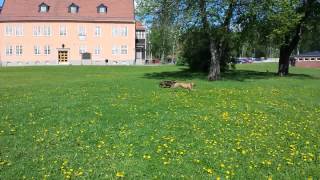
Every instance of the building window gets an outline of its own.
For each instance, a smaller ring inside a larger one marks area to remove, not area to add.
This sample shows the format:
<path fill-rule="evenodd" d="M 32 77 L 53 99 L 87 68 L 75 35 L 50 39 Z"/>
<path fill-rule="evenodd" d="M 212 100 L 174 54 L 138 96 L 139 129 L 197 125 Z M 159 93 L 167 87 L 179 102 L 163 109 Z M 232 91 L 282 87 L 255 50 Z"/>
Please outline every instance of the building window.
<path fill-rule="evenodd" d="M 33 35 L 36 36 L 41 36 L 41 26 L 34 26 L 33 29 Z"/>
<path fill-rule="evenodd" d="M 95 32 L 95 36 L 98 37 L 102 36 L 101 35 L 101 31 L 102 31 L 100 26 L 96 26 Z"/>
<path fill-rule="evenodd" d="M 127 45 L 122 45 L 121 48 L 121 54 L 124 55 L 128 54 L 128 49 Z"/>
<path fill-rule="evenodd" d="M 79 29 L 79 36 L 86 36 L 86 28 L 84 26 L 80 26 Z"/>
<path fill-rule="evenodd" d="M 34 54 L 36 55 L 40 55 L 41 54 L 40 49 L 40 47 L 38 46 L 34 46 Z"/>
<path fill-rule="evenodd" d="M 96 46 L 95 49 L 94 53 L 95 51 L 95 55 L 100 55 L 101 53 L 101 47 L 100 46 Z"/>
<path fill-rule="evenodd" d="M 113 37 L 117 36 L 117 28 L 113 27 L 112 30 L 112 35 Z"/>
<path fill-rule="evenodd" d="M 60 36 L 66 36 L 67 34 L 67 30 L 66 26 L 60 26 Z"/>
<path fill-rule="evenodd" d="M 79 51 L 80 54 L 86 53 L 87 51 L 87 50 L 86 46 L 80 46 Z"/>
<path fill-rule="evenodd" d="M 136 34 L 137 39 L 145 39 L 145 32 L 143 31 L 137 31 Z"/>
<path fill-rule="evenodd" d="M 121 36 L 126 37 L 128 36 L 128 28 L 126 27 L 121 29 L 122 31 L 121 32 Z"/>
<path fill-rule="evenodd" d="M 112 48 L 112 54 L 115 55 L 119 55 L 119 54 L 123 55 L 127 55 L 128 53 L 128 47 L 127 45 L 123 45 L 119 46 L 113 45 Z"/>
<path fill-rule="evenodd" d="M 118 46 L 113 45 L 112 48 L 112 54 L 115 55 L 120 54 L 119 51 L 120 53 L 120 48 L 119 50 Z"/>
<path fill-rule="evenodd" d="M 23 26 L 20 25 L 16 27 L 16 36 L 23 36 Z"/>
<path fill-rule="evenodd" d="M 126 27 L 113 27 L 112 30 L 112 36 L 115 37 L 119 36 L 126 37 L 128 36 L 128 28 Z"/>
<path fill-rule="evenodd" d="M 49 26 L 44 26 L 43 29 L 43 36 L 51 36 L 51 27 Z"/>
<path fill-rule="evenodd" d="M 13 26 L 9 25 L 7 25 L 5 30 L 5 34 L 6 36 L 10 36 L 14 35 L 14 30 Z"/>
<path fill-rule="evenodd" d="M 98 13 L 104 14 L 107 13 L 107 6 L 106 6 L 103 4 L 102 4 L 98 6 L 97 9 Z"/>
<path fill-rule="evenodd" d="M 34 26 L 33 29 L 33 36 L 51 36 L 52 34 L 51 26 L 43 25 L 45 26 Z"/>
<path fill-rule="evenodd" d="M 22 55 L 23 54 L 23 50 L 22 45 L 17 45 L 16 48 L 16 55 Z"/>
<path fill-rule="evenodd" d="M 7 56 L 12 56 L 13 54 L 13 47 L 10 45 L 6 47 L 6 53 L 5 51 L 6 55 Z"/>
<path fill-rule="evenodd" d="M 79 8 L 79 6 L 73 3 L 69 6 L 69 13 L 78 13 L 79 11 L 80 6 Z"/>
<path fill-rule="evenodd" d="M 46 45 L 44 48 L 44 54 L 46 55 L 50 55 L 51 53 L 51 49 L 49 45 Z"/>
<path fill-rule="evenodd" d="M 48 4 L 43 3 L 39 5 L 39 12 L 44 13 L 49 11 L 50 6 L 46 5 Z"/>

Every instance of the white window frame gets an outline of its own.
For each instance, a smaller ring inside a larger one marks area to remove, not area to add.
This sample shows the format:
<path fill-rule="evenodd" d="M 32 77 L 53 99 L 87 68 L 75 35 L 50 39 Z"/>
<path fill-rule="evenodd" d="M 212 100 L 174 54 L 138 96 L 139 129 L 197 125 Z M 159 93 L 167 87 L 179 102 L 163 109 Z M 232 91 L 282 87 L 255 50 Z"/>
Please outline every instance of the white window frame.
<path fill-rule="evenodd" d="M 40 46 L 36 45 L 34 47 L 34 55 L 41 55 L 41 51 Z"/>
<path fill-rule="evenodd" d="M 50 55 L 51 53 L 51 49 L 50 45 L 45 45 L 44 48 L 44 54 L 46 55 Z"/>
<path fill-rule="evenodd" d="M 62 36 L 67 36 L 67 29 L 66 25 L 60 25 L 59 31 L 59 35 Z"/>
<path fill-rule="evenodd" d="M 41 35 L 46 36 L 51 36 L 52 34 L 52 30 L 51 26 L 47 25 L 44 25 L 43 28 L 43 34 Z"/>
<path fill-rule="evenodd" d="M 128 46 L 126 45 L 121 45 L 121 55 L 127 55 L 128 53 Z"/>
<path fill-rule="evenodd" d="M 24 35 L 24 30 L 23 25 L 17 25 L 16 28 L 15 32 L 16 36 L 20 37 Z"/>
<path fill-rule="evenodd" d="M 17 45 L 16 48 L 16 55 L 19 56 L 23 54 L 23 46 L 21 45 Z"/>
<path fill-rule="evenodd" d="M 38 37 L 42 35 L 42 30 L 41 26 L 37 25 L 38 26 L 34 26 L 33 29 L 33 36 Z"/>
<path fill-rule="evenodd" d="M 124 27 L 112 27 L 112 36 L 115 37 L 127 37 L 128 35 L 128 27 L 126 26 Z"/>
<path fill-rule="evenodd" d="M 100 7 L 99 8 L 99 13 L 106 13 L 107 12 L 107 8 L 103 6 L 102 6 Z"/>
<path fill-rule="evenodd" d="M 123 37 L 127 37 L 128 35 L 128 27 L 126 26 L 127 27 L 122 27 L 121 30 L 121 36 Z"/>
<path fill-rule="evenodd" d="M 118 28 L 114 27 L 112 27 L 112 36 L 115 37 L 116 37 L 118 33 L 116 32 L 118 32 Z"/>
<path fill-rule="evenodd" d="M 95 55 L 100 55 L 101 53 L 101 49 L 102 49 L 100 45 L 99 45 L 97 46 L 96 46 L 94 51 Z"/>
<path fill-rule="evenodd" d="M 5 30 L 5 36 L 13 36 L 14 34 L 14 27 L 11 25 L 6 25 Z"/>
<path fill-rule="evenodd" d="M 87 47 L 85 45 L 81 45 L 79 48 L 79 54 L 82 54 L 87 52 Z"/>
<path fill-rule="evenodd" d="M 71 6 L 70 9 L 70 13 L 76 14 L 77 12 L 78 14 L 78 7 L 74 6 Z"/>
<path fill-rule="evenodd" d="M 11 45 L 7 45 L 5 51 L 6 56 L 12 56 L 13 54 L 13 46 Z"/>
<path fill-rule="evenodd" d="M 118 55 L 119 53 L 119 47 L 115 45 L 113 45 L 112 48 L 112 55 Z"/>
<path fill-rule="evenodd" d="M 143 31 L 137 31 L 136 35 L 137 37 L 137 39 L 145 39 L 145 32 Z"/>
<path fill-rule="evenodd" d="M 96 26 L 95 31 L 95 37 L 101 37 L 102 31 L 102 30 L 101 26 Z"/>
<path fill-rule="evenodd" d="M 87 36 L 86 27 L 81 25 L 78 27 L 78 35 L 80 39 L 81 40 L 85 40 Z"/>
<path fill-rule="evenodd" d="M 46 5 L 42 5 L 41 7 L 40 5 L 40 12 L 43 13 L 48 12 L 48 7 Z"/>

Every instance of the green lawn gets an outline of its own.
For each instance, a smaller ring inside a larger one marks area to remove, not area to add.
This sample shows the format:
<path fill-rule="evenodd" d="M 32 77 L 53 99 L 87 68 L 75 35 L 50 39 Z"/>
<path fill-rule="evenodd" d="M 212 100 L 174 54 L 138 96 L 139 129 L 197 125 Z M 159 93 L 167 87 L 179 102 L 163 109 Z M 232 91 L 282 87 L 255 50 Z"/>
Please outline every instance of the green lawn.
<path fill-rule="evenodd" d="M 152 67 L 46 67 L 0 68 L 0 180 L 20 179 L 116 179 L 122 176 L 126 179 L 288 179 L 320 179 L 320 69 L 291 69 L 293 75 L 284 79 L 273 75 L 277 66 L 273 64 L 258 64 L 254 65 L 239 65 L 238 70 L 225 74 L 220 82 L 207 82 L 203 74 L 191 73 L 175 66 Z M 163 79 L 175 79 L 196 82 L 196 89 L 191 92 L 180 89 L 160 89 L 157 84 Z"/>

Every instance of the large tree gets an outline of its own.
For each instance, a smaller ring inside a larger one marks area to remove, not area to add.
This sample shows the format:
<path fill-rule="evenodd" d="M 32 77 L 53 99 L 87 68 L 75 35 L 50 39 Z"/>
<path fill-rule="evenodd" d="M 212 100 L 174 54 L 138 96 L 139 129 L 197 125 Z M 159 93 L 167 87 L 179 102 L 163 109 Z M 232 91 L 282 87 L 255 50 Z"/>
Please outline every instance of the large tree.
<path fill-rule="evenodd" d="M 151 49 L 152 53 L 158 58 L 161 58 L 163 62 L 165 59 L 171 52 L 172 55 L 175 45 L 177 37 L 175 35 L 178 27 L 175 23 L 178 12 L 176 8 L 178 5 L 178 1 L 172 0 L 137 0 L 136 3 L 137 7 L 136 12 L 140 19 L 146 22 L 150 27 L 149 39 L 152 44 Z"/>
<path fill-rule="evenodd" d="M 273 47 L 277 45 L 280 47 L 279 75 L 287 75 L 289 72 L 289 59 L 291 54 L 297 47 L 303 33 L 311 22 L 318 18 L 320 13 L 319 6 L 319 0 L 175 0 L 162 0 L 158 1 L 154 0 L 144 0 L 146 4 L 155 6 L 152 8 L 145 8 L 155 17 L 153 23 L 157 23 L 166 27 L 170 24 L 179 24 L 179 30 L 190 36 L 194 31 L 197 37 L 207 37 L 205 41 L 197 40 L 192 42 L 204 42 L 210 55 L 209 59 L 203 59 L 204 62 L 208 63 L 208 80 L 212 81 L 220 79 L 221 70 L 225 69 L 227 63 L 230 62 L 232 48 L 231 44 L 235 41 L 233 38 L 235 34 L 243 39 L 243 44 L 251 43 L 251 46 L 263 47 Z M 167 24 L 162 24 L 158 22 L 167 22 Z M 165 13 L 160 10 L 165 8 Z M 191 30 L 189 29 L 196 29 L 195 31 Z"/>
<path fill-rule="evenodd" d="M 278 74 L 281 76 L 285 76 L 289 74 L 290 55 L 291 56 L 295 49 L 296 50 L 303 35 L 314 21 L 314 20 L 319 18 L 320 12 L 319 6 L 320 2 L 317 0 L 280 0 L 282 1 L 274 0 L 267 0 L 262 3 L 259 9 L 259 14 L 253 23 L 259 25 L 258 31 L 262 34 L 262 37 L 265 37 L 267 41 L 271 41 L 274 45 L 278 45 L 280 50 L 279 61 Z"/>
<path fill-rule="evenodd" d="M 200 25 L 204 33 L 208 40 L 208 48 L 210 52 L 210 55 L 208 80 L 213 81 L 220 79 L 221 70 L 224 70 L 227 63 L 230 59 L 230 54 L 231 50 L 230 45 L 231 29 L 232 21 L 237 19 L 236 10 L 239 10 L 242 5 L 240 1 L 234 0 L 188 0 L 182 1 L 185 5 L 186 9 L 191 9 L 193 15 L 189 16 L 190 12 L 185 13 L 189 19 L 188 25 L 191 21 L 193 24 Z"/>
<path fill-rule="evenodd" d="M 317 17 L 320 13 L 318 8 L 319 2 L 320 1 L 314 0 L 299 0 L 301 1 L 295 3 L 298 5 L 294 8 L 293 12 L 298 17 L 296 22 L 294 21 L 292 22 L 293 26 L 289 28 L 287 32 L 284 33 L 283 42 L 280 47 L 280 55 L 278 73 L 281 76 L 288 75 L 289 73 L 289 59 L 292 53 L 297 47 L 300 41 L 303 34 L 303 31 L 305 31 L 308 25 L 308 24 L 312 19 Z"/>

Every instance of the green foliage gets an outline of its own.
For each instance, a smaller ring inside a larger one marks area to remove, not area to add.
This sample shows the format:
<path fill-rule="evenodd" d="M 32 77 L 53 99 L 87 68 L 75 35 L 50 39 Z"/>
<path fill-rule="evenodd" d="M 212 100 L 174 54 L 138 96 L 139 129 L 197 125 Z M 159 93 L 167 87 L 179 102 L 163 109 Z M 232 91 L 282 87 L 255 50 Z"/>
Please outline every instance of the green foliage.
<path fill-rule="evenodd" d="M 307 52 L 320 50 L 320 25 L 316 23 L 314 23 L 314 24 L 307 28 L 304 32 L 304 34 L 302 38 L 301 42 L 299 46 L 300 52 Z"/>
<path fill-rule="evenodd" d="M 178 40 L 177 34 L 178 28 L 176 24 L 175 24 L 177 13 L 175 9 L 176 5 L 176 1 L 170 0 L 160 0 L 162 1 L 154 0 L 147 0 L 145 1 L 137 1 L 137 14 L 139 18 L 145 22 L 150 25 L 149 34 L 149 39 L 151 43 L 151 50 L 153 54 L 153 57 L 160 58 L 164 61 L 168 55 L 172 55 L 177 52 L 174 52 L 177 45 L 177 38 Z"/>
<path fill-rule="evenodd" d="M 206 33 L 201 29 L 197 28 L 196 28 L 188 30 L 189 31 L 182 35 L 182 51 L 180 55 L 186 62 L 189 66 L 191 70 L 195 71 L 199 71 L 208 72 L 209 68 L 210 60 L 211 54 L 210 56 L 209 43 L 210 43 Z"/>

